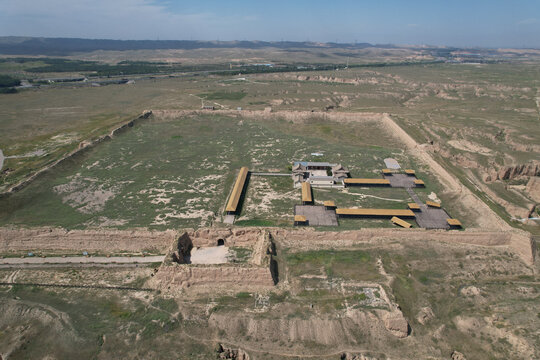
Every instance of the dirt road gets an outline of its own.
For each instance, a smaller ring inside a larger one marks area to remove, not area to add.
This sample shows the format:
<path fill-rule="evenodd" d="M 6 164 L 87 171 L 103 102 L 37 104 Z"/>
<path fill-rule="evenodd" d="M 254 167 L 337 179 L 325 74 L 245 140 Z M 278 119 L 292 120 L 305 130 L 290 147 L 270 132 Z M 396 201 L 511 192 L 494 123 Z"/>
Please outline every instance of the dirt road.
<path fill-rule="evenodd" d="M 159 256 L 133 257 L 124 256 L 120 257 L 84 257 L 80 256 L 76 257 L 49 257 L 45 258 L 37 257 L 13 258 L 8 258 L 0 259 L 0 265 L 18 266 L 33 265 L 71 264 L 141 264 L 163 262 L 165 255 L 157 255 Z"/>

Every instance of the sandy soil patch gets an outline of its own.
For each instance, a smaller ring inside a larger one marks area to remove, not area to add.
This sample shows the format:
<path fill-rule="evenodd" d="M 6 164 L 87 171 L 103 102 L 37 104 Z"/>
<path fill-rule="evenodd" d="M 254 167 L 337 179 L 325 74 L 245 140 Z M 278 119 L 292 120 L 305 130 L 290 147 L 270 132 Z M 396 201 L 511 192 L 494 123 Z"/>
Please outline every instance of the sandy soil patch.
<path fill-rule="evenodd" d="M 167 225 L 168 221 L 167 220 L 171 218 L 184 219 L 201 219 L 201 227 L 208 221 L 206 220 L 213 218 L 214 214 L 212 211 L 201 209 L 196 210 L 188 208 L 184 211 L 181 211 L 168 208 L 163 210 L 167 211 L 171 211 L 166 213 L 157 215 L 151 225 Z"/>
<path fill-rule="evenodd" d="M 43 156 L 47 154 L 47 152 L 43 149 L 38 149 L 38 150 L 27 153 L 21 155 L 5 156 L 6 159 L 11 158 L 17 158 L 36 157 Z"/>
<path fill-rule="evenodd" d="M 449 140 L 448 144 L 455 148 L 459 150 L 470 152 L 477 153 L 484 155 L 489 155 L 492 153 L 491 149 L 475 144 L 466 140 Z"/>
<path fill-rule="evenodd" d="M 111 186 L 107 188 L 106 185 L 98 183 L 99 180 L 95 178 L 83 178 L 76 174 L 69 183 L 64 184 L 53 187 L 53 190 L 62 197 L 62 202 L 76 209 L 76 210 L 86 214 L 94 213 L 103 210 L 107 201 L 115 197 L 119 190 L 118 186 Z"/>
<path fill-rule="evenodd" d="M 429 199 L 435 202 L 436 202 L 440 203 L 441 202 L 437 195 L 435 194 L 437 193 L 431 192 L 428 196 Z"/>
<path fill-rule="evenodd" d="M 407 200 L 396 199 L 380 197 L 373 195 L 359 193 L 349 192 L 349 189 L 346 188 L 342 191 L 353 196 L 357 196 L 361 198 L 360 199 L 370 198 L 374 198 L 376 199 L 389 201 L 396 202 L 406 202 Z"/>
<path fill-rule="evenodd" d="M 273 212 L 273 208 L 272 202 L 278 200 L 283 200 L 298 197 L 298 192 L 296 189 L 283 193 L 279 193 L 273 190 L 267 178 L 255 178 L 250 185 L 254 196 L 248 196 L 248 203 L 246 206 L 246 213 L 259 215 L 261 214 Z"/>
<path fill-rule="evenodd" d="M 112 219 L 102 216 L 101 216 L 96 219 L 93 219 L 84 223 L 85 226 L 90 227 L 113 227 L 122 226 L 128 223 L 128 220 L 122 219 Z"/>
<path fill-rule="evenodd" d="M 61 134 L 51 137 L 51 142 L 52 142 L 57 145 L 68 144 L 78 140 L 78 134 L 76 133 L 68 133 L 64 134 Z"/>
<path fill-rule="evenodd" d="M 196 248 L 191 251 L 191 255 L 190 259 L 192 264 L 222 264 L 228 262 L 229 248 L 225 246 L 218 246 L 216 247 L 200 248 Z"/>

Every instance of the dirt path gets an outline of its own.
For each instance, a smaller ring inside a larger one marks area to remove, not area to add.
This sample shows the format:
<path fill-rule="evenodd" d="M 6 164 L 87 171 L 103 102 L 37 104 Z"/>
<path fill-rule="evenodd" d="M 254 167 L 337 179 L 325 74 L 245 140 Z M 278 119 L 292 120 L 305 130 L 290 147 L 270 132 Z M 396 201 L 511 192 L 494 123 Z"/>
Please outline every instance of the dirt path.
<path fill-rule="evenodd" d="M 254 353 L 291 358 L 301 359 L 306 358 L 327 358 L 331 356 L 339 356 L 344 353 L 348 352 L 355 353 L 361 353 L 369 351 L 369 349 L 359 348 L 349 348 L 327 353 L 309 354 L 290 352 L 278 352 L 259 349 L 261 348 L 254 348 L 242 342 L 232 342 L 218 338 L 208 339 L 201 339 L 200 337 L 191 335 L 184 330 L 181 332 L 187 337 L 197 342 L 211 344 L 219 343 L 234 348 L 241 349 L 249 353 Z"/>
<path fill-rule="evenodd" d="M 394 199 L 381 197 L 373 195 L 366 194 L 360 193 L 354 193 L 346 192 L 349 194 L 353 196 L 359 196 L 363 198 L 370 197 L 368 198 L 373 198 L 381 200 L 396 202 L 406 202 L 407 200 Z"/>
<path fill-rule="evenodd" d="M 420 199 L 417 194 L 416 194 L 412 188 L 406 188 L 407 193 L 408 193 L 415 202 L 417 204 L 422 208 L 426 208 L 426 206 Z"/>
<path fill-rule="evenodd" d="M 91 285 L 86 285 L 82 284 L 78 285 L 72 284 L 45 283 L 30 283 L 8 282 L 0 282 L 0 286 L 6 286 L 11 288 L 13 286 L 19 286 L 42 287 L 65 288 L 91 289 L 112 290 L 139 291 L 152 292 L 156 290 L 149 288 L 139 288 L 123 286 L 113 286 Z M 39 306 L 43 306 L 42 304 Z"/>
<path fill-rule="evenodd" d="M 14 265 L 18 266 L 33 265 L 74 264 L 140 264 L 161 262 L 165 259 L 163 255 L 157 255 L 159 256 L 135 257 L 129 257 L 125 256 L 121 257 L 81 257 L 83 256 L 75 257 L 50 257 L 44 258 L 36 257 L 14 258 L 8 258 L 0 259 L 0 265 Z"/>
<path fill-rule="evenodd" d="M 0 171 L 2 170 L 4 162 L 5 156 L 4 158 L 3 152 L 0 148 Z"/>

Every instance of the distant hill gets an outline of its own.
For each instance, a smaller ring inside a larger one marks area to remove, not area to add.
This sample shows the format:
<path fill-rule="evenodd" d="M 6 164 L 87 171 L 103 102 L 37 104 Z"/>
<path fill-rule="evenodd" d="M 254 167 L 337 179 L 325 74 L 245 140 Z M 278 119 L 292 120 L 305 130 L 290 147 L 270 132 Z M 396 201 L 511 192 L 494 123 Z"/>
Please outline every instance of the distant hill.
<path fill-rule="evenodd" d="M 234 48 L 257 49 L 268 47 L 285 49 L 312 48 L 342 48 L 359 49 L 371 47 L 393 48 L 393 45 L 373 45 L 368 43 L 346 44 L 329 43 L 297 42 L 286 41 L 278 42 L 252 41 L 200 41 L 178 40 L 110 40 L 67 38 L 42 38 L 20 37 L 0 37 L 0 54 L 11 55 L 34 55 L 63 56 L 70 55 L 74 53 L 89 52 L 100 50 L 118 51 L 131 50 L 185 49 L 224 48 Z"/>

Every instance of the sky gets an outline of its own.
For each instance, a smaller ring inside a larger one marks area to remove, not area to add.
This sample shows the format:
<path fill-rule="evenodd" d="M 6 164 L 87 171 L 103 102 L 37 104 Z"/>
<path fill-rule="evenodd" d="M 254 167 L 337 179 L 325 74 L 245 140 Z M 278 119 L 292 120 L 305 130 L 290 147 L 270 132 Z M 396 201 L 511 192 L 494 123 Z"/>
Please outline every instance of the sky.
<path fill-rule="evenodd" d="M 359 0 L 274 0 L 270 1 L 252 0 L 31 0 L 0 0 L 0 36 L 78 37 L 83 38 L 134 40 L 239 40 L 336 42 L 343 43 L 366 42 L 377 44 L 403 44 L 478 47 L 531 47 L 540 48 L 540 0 Z"/>

